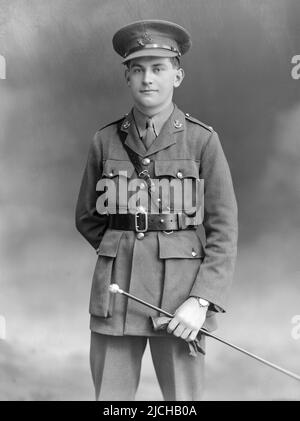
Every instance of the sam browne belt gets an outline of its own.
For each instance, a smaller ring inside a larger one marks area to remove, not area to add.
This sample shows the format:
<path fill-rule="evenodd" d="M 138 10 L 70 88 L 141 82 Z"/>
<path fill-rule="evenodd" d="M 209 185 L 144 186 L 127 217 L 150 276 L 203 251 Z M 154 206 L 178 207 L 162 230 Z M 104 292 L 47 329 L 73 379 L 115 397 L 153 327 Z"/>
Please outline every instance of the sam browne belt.
<path fill-rule="evenodd" d="M 156 231 L 172 231 L 186 229 L 196 229 L 198 226 L 190 225 L 186 226 L 182 223 L 182 219 L 183 215 L 179 213 L 155 214 L 149 214 L 146 212 L 138 212 L 134 214 L 109 214 L 109 228 L 121 230 L 132 230 L 137 232 Z"/>

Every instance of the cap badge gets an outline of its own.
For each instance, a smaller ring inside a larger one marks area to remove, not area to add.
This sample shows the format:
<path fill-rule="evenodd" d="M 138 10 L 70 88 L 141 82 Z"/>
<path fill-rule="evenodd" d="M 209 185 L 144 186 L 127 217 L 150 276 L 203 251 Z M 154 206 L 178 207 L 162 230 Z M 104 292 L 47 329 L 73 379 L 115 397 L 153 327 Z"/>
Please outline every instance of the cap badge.
<path fill-rule="evenodd" d="M 142 47 L 146 46 L 144 45 L 152 41 L 152 39 L 151 34 L 150 34 L 147 32 L 145 32 L 140 39 L 137 40 L 138 45 Z"/>
<path fill-rule="evenodd" d="M 144 33 L 142 39 L 143 37 L 144 41 L 150 41 L 148 42 L 152 41 L 152 39 L 151 34 L 150 34 L 147 32 Z"/>

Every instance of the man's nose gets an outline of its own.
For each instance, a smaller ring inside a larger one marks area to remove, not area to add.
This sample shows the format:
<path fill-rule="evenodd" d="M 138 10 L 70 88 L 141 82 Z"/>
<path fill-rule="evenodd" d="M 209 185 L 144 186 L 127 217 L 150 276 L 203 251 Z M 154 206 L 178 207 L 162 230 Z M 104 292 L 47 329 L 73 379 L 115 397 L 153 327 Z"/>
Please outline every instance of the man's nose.
<path fill-rule="evenodd" d="M 150 70 L 145 70 L 143 74 L 143 82 L 146 86 L 148 84 L 152 84 L 152 74 Z"/>

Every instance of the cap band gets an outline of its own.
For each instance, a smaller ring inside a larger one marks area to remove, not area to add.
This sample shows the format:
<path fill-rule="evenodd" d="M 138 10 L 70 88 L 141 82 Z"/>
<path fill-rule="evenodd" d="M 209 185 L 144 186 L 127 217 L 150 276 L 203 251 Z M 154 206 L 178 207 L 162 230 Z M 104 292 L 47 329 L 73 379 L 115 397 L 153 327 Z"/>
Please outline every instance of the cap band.
<path fill-rule="evenodd" d="M 125 58 L 129 55 L 137 51 L 140 51 L 146 49 L 162 49 L 174 52 L 178 54 L 178 56 L 181 56 L 181 54 L 179 50 L 172 46 L 166 45 L 156 44 L 152 44 L 146 43 L 148 44 L 140 45 L 139 47 L 135 47 L 131 49 L 125 53 L 124 58 Z"/>

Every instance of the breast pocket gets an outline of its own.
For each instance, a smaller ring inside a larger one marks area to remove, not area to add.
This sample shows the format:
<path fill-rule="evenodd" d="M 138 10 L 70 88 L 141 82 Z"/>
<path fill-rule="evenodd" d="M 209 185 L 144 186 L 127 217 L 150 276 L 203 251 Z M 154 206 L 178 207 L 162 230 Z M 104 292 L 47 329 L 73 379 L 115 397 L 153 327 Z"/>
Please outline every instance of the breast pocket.
<path fill-rule="evenodd" d="M 109 159 L 103 162 L 103 170 L 101 179 L 98 181 L 96 189 L 99 193 L 96 206 L 99 213 L 104 214 L 108 213 L 113 214 L 126 212 L 128 200 L 128 183 L 134 173 L 134 167 L 130 161 Z"/>
<path fill-rule="evenodd" d="M 160 200 L 162 204 L 162 212 L 169 210 L 185 215 L 190 218 L 187 221 L 183 220 L 183 227 L 189 225 L 199 225 L 202 221 L 203 217 L 204 199 L 204 187 L 203 180 L 200 180 L 199 175 L 199 162 L 189 159 L 176 159 L 171 161 L 167 160 L 159 161 L 155 161 L 155 175 L 159 181 L 159 189 L 156 189 L 156 195 L 160 194 Z"/>
<path fill-rule="evenodd" d="M 114 302 L 109 291 L 109 285 L 110 287 L 114 261 L 117 255 L 119 245 L 123 232 L 115 230 L 107 229 L 102 240 L 97 252 L 98 256 L 93 276 L 90 298 L 90 303 L 89 308 L 90 314 L 100 317 L 107 318 L 112 316 L 113 308 L 112 304 Z"/>
<path fill-rule="evenodd" d="M 164 278 L 162 300 L 162 308 L 172 313 L 187 299 L 192 288 L 204 257 L 204 248 L 196 231 L 192 230 L 181 231 L 176 231 L 168 235 L 162 232 L 158 233 L 159 245 L 159 258 L 164 260 Z"/>

